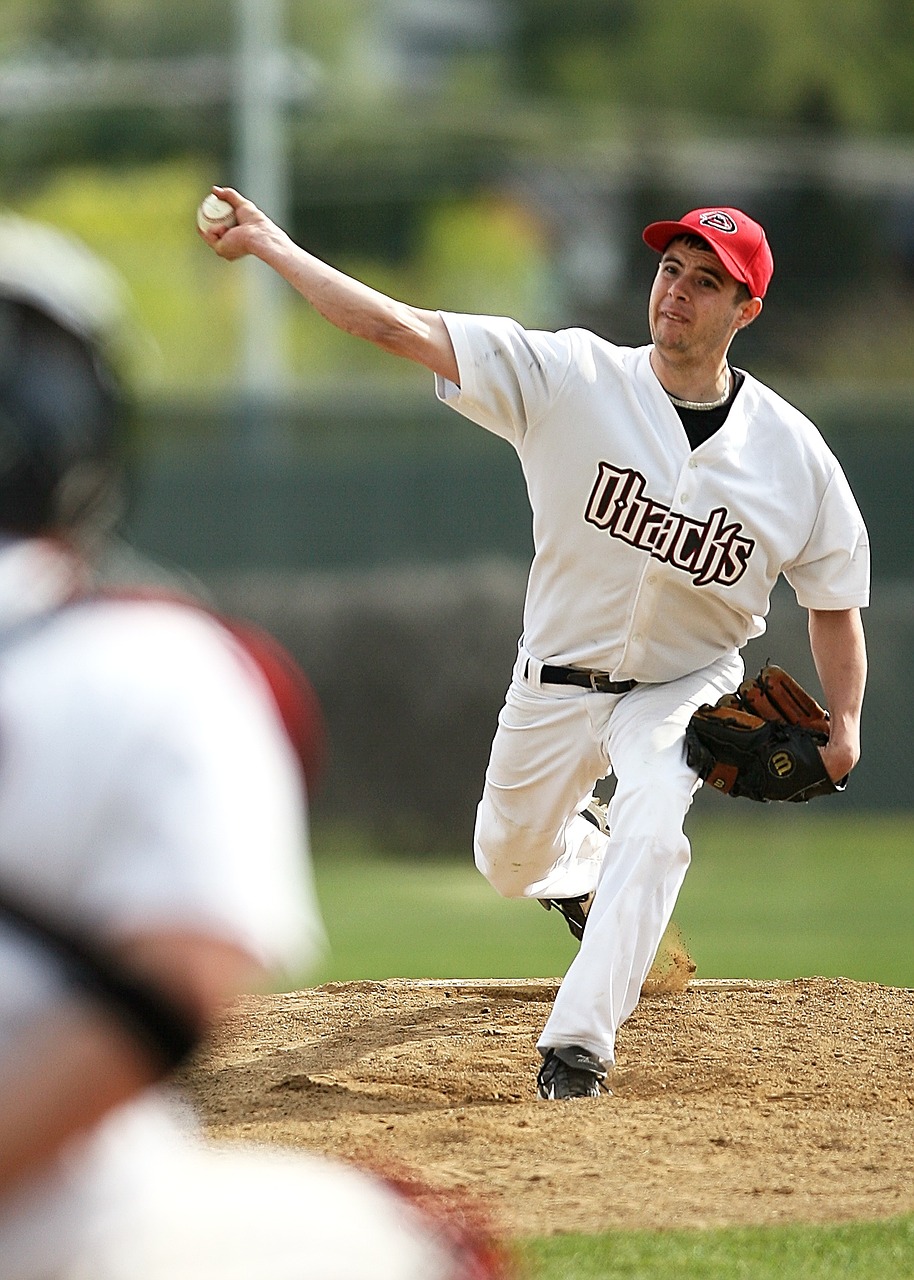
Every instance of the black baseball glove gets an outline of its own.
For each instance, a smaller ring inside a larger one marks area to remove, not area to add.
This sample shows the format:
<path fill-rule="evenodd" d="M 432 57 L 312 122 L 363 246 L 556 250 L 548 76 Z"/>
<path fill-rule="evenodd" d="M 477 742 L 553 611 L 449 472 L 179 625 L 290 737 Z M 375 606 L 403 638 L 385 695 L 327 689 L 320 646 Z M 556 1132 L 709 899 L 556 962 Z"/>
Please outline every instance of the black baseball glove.
<path fill-rule="evenodd" d="M 714 705 L 704 704 L 693 714 L 686 731 L 687 761 L 707 785 L 723 793 L 762 802 L 775 801 L 803 802 L 844 790 L 846 778 L 836 784 L 827 773 L 819 748 L 827 743 L 829 731 L 828 714 L 784 669 L 768 664 L 754 680 L 746 680 L 734 694 L 726 695 Z"/>

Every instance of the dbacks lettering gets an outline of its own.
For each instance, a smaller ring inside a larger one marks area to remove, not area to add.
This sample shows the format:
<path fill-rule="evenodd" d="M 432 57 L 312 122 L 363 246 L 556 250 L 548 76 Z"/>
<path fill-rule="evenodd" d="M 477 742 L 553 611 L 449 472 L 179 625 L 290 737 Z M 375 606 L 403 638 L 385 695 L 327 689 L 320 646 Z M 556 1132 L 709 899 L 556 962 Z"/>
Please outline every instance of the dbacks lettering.
<path fill-rule="evenodd" d="M 714 582 L 731 587 L 743 576 L 756 542 L 744 536 L 742 526 L 736 522 L 727 524 L 728 513 L 725 507 L 714 508 L 706 521 L 697 521 L 645 496 L 646 478 L 637 471 L 616 468 L 602 461 L 585 512 L 585 520 L 609 534 L 691 575 L 699 587 Z"/>

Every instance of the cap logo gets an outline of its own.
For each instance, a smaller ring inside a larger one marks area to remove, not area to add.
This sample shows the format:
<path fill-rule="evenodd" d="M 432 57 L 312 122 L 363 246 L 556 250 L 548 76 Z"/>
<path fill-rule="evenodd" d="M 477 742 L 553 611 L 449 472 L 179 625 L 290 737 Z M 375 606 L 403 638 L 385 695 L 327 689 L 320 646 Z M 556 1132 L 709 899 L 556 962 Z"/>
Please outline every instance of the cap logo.
<path fill-rule="evenodd" d="M 727 234 L 735 234 L 739 231 L 736 223 L 729 215 L 721 211 L 701 213 L 698 220 L 700 225 L 710 227 L 719 232 Z"/>

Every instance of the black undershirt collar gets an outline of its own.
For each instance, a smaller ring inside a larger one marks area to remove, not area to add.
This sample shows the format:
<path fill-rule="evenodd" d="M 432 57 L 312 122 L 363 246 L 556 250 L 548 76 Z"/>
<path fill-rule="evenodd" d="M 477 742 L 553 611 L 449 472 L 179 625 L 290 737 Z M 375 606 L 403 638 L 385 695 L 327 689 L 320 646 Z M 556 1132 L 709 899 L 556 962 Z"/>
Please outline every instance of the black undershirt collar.
<path fill-rule="evenodd" d="M 705 410 L 686 409 L 673 405 L 681 420 L 691 448 L 693 451 L 706 441 L 723 425 L 731 408 L 736 395 L 745 380 L 745 374 L 739 370 L 733 369 L 733 384 L 730 396 L 724 403 L 715 409 Z"/>

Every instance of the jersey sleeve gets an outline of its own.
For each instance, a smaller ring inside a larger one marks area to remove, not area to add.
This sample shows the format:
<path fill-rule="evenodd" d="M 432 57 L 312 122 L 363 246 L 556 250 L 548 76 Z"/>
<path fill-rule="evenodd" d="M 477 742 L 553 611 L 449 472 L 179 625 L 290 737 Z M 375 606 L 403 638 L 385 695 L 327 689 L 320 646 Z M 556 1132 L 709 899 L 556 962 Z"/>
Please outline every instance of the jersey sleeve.
<path fill-rule="evenodd" d="M 869 540 L 864 521 L 841 466 L 836 466 L 827 486 L 809 539 L 798 557 L 784 569 L 784 575 L 795 591 L 799 605 L 808 609 L 839 610 L 867 606 L 869 602 L 870 576 Z"/>
<path fill-rule="evenodd" d="M 459 370 L 459 386 L 441 377 L 436 376 L 436 392 L 439 399 L 479 425 L 519 446 L 527 430 L 549 407 L 572 365 L 572 346 L 568 331 L 555 333 L 525 329 L 509 318 L 441 313 L 452 341 Z"/>

